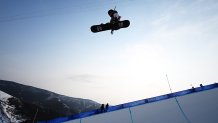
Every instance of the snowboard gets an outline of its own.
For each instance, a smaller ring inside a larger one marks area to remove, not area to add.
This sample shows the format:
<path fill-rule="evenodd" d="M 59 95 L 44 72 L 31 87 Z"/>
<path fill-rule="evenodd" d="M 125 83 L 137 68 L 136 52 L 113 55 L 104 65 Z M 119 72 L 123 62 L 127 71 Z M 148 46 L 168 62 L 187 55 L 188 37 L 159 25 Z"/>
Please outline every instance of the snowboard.
<path fill-rule="evenodd" d="M 97 25 L 90 26 L 92 27 L 90 28 L 93 33 L 102 32 L 100 31 L 105 31 L 113 29 L 113 30 L 117 30 L 121 28 L 126 28 L 130 25 L 130 21 L 128 20 L 122 20 L 124 21 L 119 21 L 115 23 L 109 23 Z"/>

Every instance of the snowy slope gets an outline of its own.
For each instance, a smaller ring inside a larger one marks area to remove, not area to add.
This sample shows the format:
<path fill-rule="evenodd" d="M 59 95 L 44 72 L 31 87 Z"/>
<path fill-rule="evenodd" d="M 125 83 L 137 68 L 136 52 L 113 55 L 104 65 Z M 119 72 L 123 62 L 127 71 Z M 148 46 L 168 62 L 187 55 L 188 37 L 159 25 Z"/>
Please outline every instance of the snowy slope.
<path fill-rule="evenodd" d="M 0 106 L 0 123 L 10 123 L 10 120 L 9 119 L 4 113 L 1 109 L 3 108 Z"/>
<path fill-rule="evenodd" d="M 0 123 L 10 123 L 10 120 L 3 111 L 2 109 L 4 108 L 0 105 Z"/>
<path fill-rule="evenodd" d="M 0 80 L 0 90 L 10 95 L 11 95 L 11 97 L 5 98 L 4 102 L 5 102 L 4 108 L 3 108 L 12 122 L 20 120 L 27 119 L 26 123 L 27 122 L 32 122 L 36 112 L 38 112 L 37 115 L 36 121 L 47 120 L 52 119 L 58 117 L 62 117 L 80 113 L 83 112 L 90 111 L 94 109 L 98 109 L 101 105 L 96 102 L 91 100 L 79 98 L 75 98 L 62 95 L 42 89 L 26 85 L 23 85 L 15 82 L 3 80 Z"/>
<path fill-rule="evenodd" d="M 14 112 L 16 112 L 16 107 L 14 106 L 10 106 L 8 103 L 8 99 L 10 98 L 6 99 L 8 98 L 3 98 L 1 101 L 0 111 L 4 118 L 4 119 L 1 120 L 6 122 L 4 123 L 8 123 L 5 121 L 7 121 L 11 123 L 23 123 L 21 122 L 26 121 L 25 118 L 20 115 L 15 114 Z"/>
<path fill-rule="evenodd" d="M 10 120 L 7 115 L 5 110 L 6 110 L 5 100 L 8 100 L 6 99 L 10 97 L 11 96 L 5 93 L 0 91 L 0 123 L 10 123 Z"/>

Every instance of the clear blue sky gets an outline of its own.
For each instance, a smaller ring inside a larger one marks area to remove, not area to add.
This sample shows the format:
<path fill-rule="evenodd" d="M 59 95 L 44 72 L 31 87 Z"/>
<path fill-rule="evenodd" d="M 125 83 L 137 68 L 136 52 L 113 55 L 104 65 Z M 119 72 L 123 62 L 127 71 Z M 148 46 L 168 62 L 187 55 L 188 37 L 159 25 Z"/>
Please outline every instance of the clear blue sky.
<path fill-rule="evenodd" d="M 218 12 L 218 0 L 212 0 L 124 0 L 120 1 L 116 0 L 55 0 L 39 0 L 35 1 L 23 0 L 16 1 L 0 0 L 0 79 L 10 80 L 42 88 L 73 97 L 77 97 L 91 99 L 101 103 L 118 104 L 159 95 L 169 93 L 169 90 L 166 79 L 166 73 L 168 75 L 173 91 L 190 88 L 191 85 L 196 86 L 217 82 L 218 78 Z M 98 33 L 91 33 L 90 26 L 97 24 L 108 22 L 110 19 L 106 12 L 113 7 L 116 7 L 123 20 L 127 19 L 131 22 L 130 27 L 116 31 L 111 36 L 109 31 Z"/>

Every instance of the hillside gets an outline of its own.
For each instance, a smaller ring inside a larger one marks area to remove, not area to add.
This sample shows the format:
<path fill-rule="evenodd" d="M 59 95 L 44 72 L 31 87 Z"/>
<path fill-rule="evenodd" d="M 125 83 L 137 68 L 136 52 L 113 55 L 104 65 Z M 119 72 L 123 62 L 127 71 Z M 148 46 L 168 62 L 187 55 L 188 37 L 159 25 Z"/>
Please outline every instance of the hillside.
<path fill-rule="evenodd" d="M 27 119 L 25 120 L 29 121 L 33 120 L 36 113 L 37 111 L 37 115 L 36 120 L 46 120 L 54 118 L 59 117 L 67 116 L 84 112 L 99 108 L 100 104 L 91 100 L 78 98 L 75 98 L 62 95 L 42 89 L 30 86 L 24 85 L 14 82 L 10 81 L 0 80 L 0 90 L 12 96 L 6 100 L 5 99 L 5 103 L 8 107 L 6 112 L 10 112 L 7 114 L 13 114 L 18 119 L 20 118 L 17 117 L 23 117 L 19 119 Z M 12 108 L 9 107 L 14 107 Z"/>

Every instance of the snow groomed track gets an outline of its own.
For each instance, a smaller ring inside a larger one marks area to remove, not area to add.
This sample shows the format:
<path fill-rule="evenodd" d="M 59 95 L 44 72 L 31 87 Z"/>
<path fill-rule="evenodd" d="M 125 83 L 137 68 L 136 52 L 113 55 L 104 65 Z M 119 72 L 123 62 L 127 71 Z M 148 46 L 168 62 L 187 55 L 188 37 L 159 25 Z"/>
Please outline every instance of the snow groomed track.
<path fill-rule="evenodd" d="M 88 112 L 83 113 L 76 115 L 54 119 L 49 121 L 43 121 L 39 123 L 58 123 L 62 122 L 69 123 L 124 123 L 207 123 L 218 123 L 218 116 L 217 118 L 218 111 L 218 83 L 213 84 L 199 87 L 177 92 L 159 96 L 132 102 L 114 106 L 109 107 L 106 112 L 102 112 L 99 110 L 95 110 Z"/>

